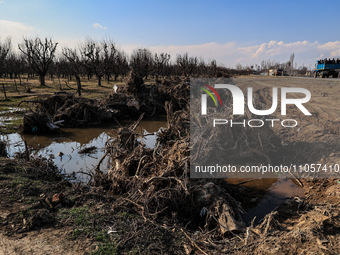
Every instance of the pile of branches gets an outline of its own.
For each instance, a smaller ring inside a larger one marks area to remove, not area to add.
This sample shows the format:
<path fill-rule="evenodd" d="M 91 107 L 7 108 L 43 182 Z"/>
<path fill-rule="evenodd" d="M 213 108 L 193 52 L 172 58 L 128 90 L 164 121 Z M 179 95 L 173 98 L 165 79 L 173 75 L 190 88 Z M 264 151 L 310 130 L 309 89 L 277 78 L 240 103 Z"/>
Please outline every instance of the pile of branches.
<path fill-rule="evenodd" d="M 130 206 L 136 208 L 145 219 L 150 221 L 175 222 L 180 222 L 184 225 L 199 226 L 208 229 L 214 229 L 221 234 L 238 232 L 243 230 L 244 226 L 242 219 L 243 210 L 240 205 L 229 193 L 232 192 L 227 183 L 222 179 L 190 179 L 190 160 L 189 145 L 192 137 L 189 120 L 198 128 L 193 131 L 201 134 L 198 139 L 192 141 L 194 157 L 199 157 L 204 151 L 204 156 L 210 160 L 216 157 L 225 158 L 227 162 L 234 163 L 239 162 L 252 164 L 256 161 L 270 162 L 280 142 L 276 138 L 268 126 L 254 131 L 250 128 L 231 128 L 227 126 L 221 129 L 213 129 L 209 124 L 212 120 L 198 118 L 199 114 L 190 116 L 190 110 L 188 102 L 189 96 L 185 96 L 188 89 L 185 83 L 180 83 L 176 86 L 169 87 L 170 97 L 176 97 L 180 100 L 183 93 L 183 105 L 179 106 L 180 101 L 166 102 L 165 107 L 168 123 L 168 127 L 159 133 L 156 146 L 152 149 L 145 147 L 137 138 L 142 135 L 136 133 L 137 122 L 130 127 L 121 128 L 117 133 L 117 137 L 108 141 L 106 148 L 106 154 L 112 162 L 112 168 L 106 173 L 101 172 L 98 167 L 93 179 L 93 185 L 103 187 L 120 196 L 115 206 Z M 220 142 L 222 140 L 227 150 L 222 150 L 218 155 L 205 144 L 205 140 Z M 232 110 L 231 104 L 226 103 L 223 109 L 219 109 L 223 114 L 230 115 Z M 224 102 L 231 102 L 230 95 L 222 95 Z M 200 102 L 192 101 L 190 107 L 196 107 Z M 246 119 L 253 118 L 248 111 Z M 176 110 L 178 106 L 181 110 Z"/>
<path fill-rule="evenodd" d="M 173 102 L 173 106 L 175 111 L 182 109 L 188 104 L 189 95 L 190 91 L 189 86 L 189 81 L 182 81 L 179 79 L 166 79 L 162 81 L 158 80 L 153 84 L 141 84 L 134 86 L 131 85 L 131 81 L 127 82 L 126 86 L 119 88 L 118 93 L 111 93 L 103 102 L 104 105 L 111 109 L 118 110 L 116 117 L 123 118 L 140 116 L 141 113 L 144 113 L 146 117 L 150 117 L 159 115 L 166 114 L 165 108 L 165 101 Z"/>
<path fill-rule="evenodd" d="M 55 109 L 57 109 L 53 114 L 53 120 L 56 121 L 62 120 L 65 122 L 64 126 L 78 127 L 82 127 L 90 125 L 95 125 L 103 121 L 110 119 L 114 116 L 114 111 L 109 111 L 104 107 L 96 100 L 73 96 L 72 98 L 66 98 L 63 105 Z"/>
<path fill-rule="evenodd" d="M 164 102 L 168 101 L 173 103 L 173 110 L 176 111 L 180 110 L 185 108 L 188 103 L 190 92 L 190 79 L 185 79 L 182 81 L 179 77 L 175 77 L 172 79 L 165 79 L 161 82 L 157 83 L 157 89 L 159 94 L 163 97 L 164 101 Z"/>
<path fill-rule="evenodd" d="M 57 93 L 44 99 L 25 101 L 19 103 L 33 103 L 36 108 L 24 116 L 24 121 L 20 131 L 27 133 L 32 133 L 41 134 L 53 131 L 58 131 L 58 127 L 53 124 L 60 125 L 64 127 L 83 127 L 92 125 L 96 125 L 104 121 L 115 121 L 116 119 L 137 118 L 143 113 L 148 117 L 164 114 L 166 114 L 164 106 L 166 101 L 171 101 L 175 110 L 181 109 L 188 103 L 189 93 L 189 83 L 186 81 L 182 83 L 180 79 L 168 80 L 154 84 L 146 85 L 137 77 L 130 77 L 127 81 L 126 86 L 119 87 L 119 91 L 113 91 L 103 100 L 88 99 L 76 96 L 70 93 Z"/>
<path fill-rule="evenodd" d="M 146 148 L 137 138 L 140 134 L 136 134 L 136 130 L 139 120 L 129 128 L 121 128 L 117 134 L 117 138 L 107 141 L 106 152 L 112 162 L 112 167 L 107 173 L 103 173 L 98 167 L 93 179 L 92 185 L 103 187 L 118 195 L 115 207 L 124 207 L 135 208 L 146 221 L 174 224 L 178 223 L 196 228 L 200 226 L 207 229 L 215 229 L 222 234 L 242 231 L 243 225 L 241 217 L 243 210 L 238 202 L 229 195 L 228 188 L 224 181 L 213 181 L 206 179 L 200 180 L 190 179 L 189 164 L 189 116 L 188 107 L 180 111 L 173 113 L 171 103 L 167 103 L 168 127 L 160 133 L 155 149 Z"/>
<path fill-rule="evenodd" d="M 50 131 L 47 125 L 47 124 L 52 122 L 52 117 L 44 112 L 39 111 L 41 110 L 36 110 L 36 111 L 25 114 L 23 119 L 23 123 L 20 127 L 20 131 L 27 134 L 28 133 L 34 133 L 34 134 L 38 133 L 40 134 L 49 133 Z"/>
<path fill-rule="evenodd" d="M 51 131 L 51 127 L 47 125 L 51 123 L 59 123 L 66 127 L 82 127 L 90 125 L 94 125 L 107 120 L 112 119 L 116 112 L 108 109 L 100 104 L 99 100 L 96 100 L 79 97 L 69 93 L 57 93 L 45 99 L 41 99 L 30 101 L 22 101 L 19 105 L 24 102 L 28 103 L 32 103 L 36 106 L 34 110 L 24 116 L 24 119 L 21 131 L 25 133 L 47 133 Z"/>
<path fill-rule="evenodd" d="M 119 93 L 110 93 L 101 103 L 101 104 L 109 109 L 111 109 L 115 111 L 115 117 L 119 118 L 120 119 L 125 119 L 130 117 L 134 118 L 138 118 L 142 109 L 141 108 L 140 102 L 135 96 L 131 94 Z"/>

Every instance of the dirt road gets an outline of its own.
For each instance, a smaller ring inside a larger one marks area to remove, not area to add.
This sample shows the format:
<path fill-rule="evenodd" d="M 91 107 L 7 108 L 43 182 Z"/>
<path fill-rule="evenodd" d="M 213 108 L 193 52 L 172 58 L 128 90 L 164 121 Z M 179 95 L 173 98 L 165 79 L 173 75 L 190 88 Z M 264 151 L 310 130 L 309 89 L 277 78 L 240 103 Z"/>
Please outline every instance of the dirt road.
<path fill-rule="evenodd" d="M 254 94 L 256 94 L 259 101 L 264 105 L 264 109 L 270 108 L 272 101 L 272 91 L 271 87 L 298 87 L 308 89 L 311 94 L 311 100 L 304 105 L 312 114 L 312 116 L 305 116 L 296 106 L 287 106 L 287 116 L 281 116 L 280 97 L 280 89 L 278 94 L 279 99 L 278 108 L 271 117 L 279 119 L 295 119 L 299 124 L 293 128 L 284 128 L 279 125 L 275 125 L 274 130 L 283 143 L 292 146 L 296 147 L 291 150 L 298 154 L 303 152 L 307 157 L 306 161 L 313 160 L 317 163 L 340 163 L 340 102 L 339 98 L 340 92 L 340 79 L 327 79 L 304 77 L 278 77 L 256 76 L 242 76 L 234 78 L 234 82 L 245 91 L 247 87 L 253 87 Z M 288 94 L 288 98 L 295 97 L 299 97 L 299 94 Z"/>

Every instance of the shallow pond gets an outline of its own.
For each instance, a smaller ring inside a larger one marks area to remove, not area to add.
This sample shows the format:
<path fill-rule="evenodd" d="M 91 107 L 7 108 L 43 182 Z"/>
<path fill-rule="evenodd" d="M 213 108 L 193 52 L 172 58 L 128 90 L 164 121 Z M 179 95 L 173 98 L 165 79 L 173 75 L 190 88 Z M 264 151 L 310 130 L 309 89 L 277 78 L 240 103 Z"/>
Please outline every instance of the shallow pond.
<path fill-rule="evenodd" d="M 0 139 L 6 140 L 9 144 L 7 150 L 10 157 L 13 157 L 16 153 L 25 151 L 24 141 L 26 141 L 28 147 L 32 155 L 51 158 L 57 166 L 67 173 L 75 173 L 78 180 L 83 181 L 87 181 L 89 176 L 79 172 L 88 172 L 94 169 L 104 154 L 105 142 L 116 136 L 115 131 L 120 127 L 116 124 L 111 124 L 93 128 L 63 128 L 62 133 L 58 134 L 45 136 L 41 135 L 27 135 L 15 133 L 0 136 Z M 144 143 L 146 147 L 154 148 L 156 141 L 156 135 L 159 130 L 167 125 L 167 122 L 163 120 L 149 120 L 147 121 L 142 121 L 137 129 L 138 133 L 148 135 L 143 137 L 141 136 L 139 140 Z M 110 169 L 108 157 L 101 163 L 101 169 Z M 80 153 L 83 149 L 93 147 L 89 153 Z"/>
<path fill-rule="evenodd" d="M 292 179 L 286 178 L 281 178 L 275 179 L 268 178 L 264 179 L 258 179 L 248 183 L 244 185 L 252 189 L 254 191 L 249 194 L 249 198 L 250 202 L 247 206 L 248 207 L 245 214 L 243 215 L 243 219 L 246 223 L 250 223 L 254 218 L 256 216 L 255 224 L 257 224 L 265 215 L 274 210 L 279 206 L 287 201 L 287 199 L 298 197 L 303 198 L 304 196 L 304 190 L 296 183 Z"/>

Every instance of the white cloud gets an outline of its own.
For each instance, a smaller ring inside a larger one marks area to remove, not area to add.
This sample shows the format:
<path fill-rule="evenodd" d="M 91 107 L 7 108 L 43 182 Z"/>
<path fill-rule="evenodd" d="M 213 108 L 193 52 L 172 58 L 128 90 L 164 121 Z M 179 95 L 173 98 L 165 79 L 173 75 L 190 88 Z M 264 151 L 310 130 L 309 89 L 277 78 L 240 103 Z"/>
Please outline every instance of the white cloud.
<path fill-rule="evenodd" d="M 33 27 L 20 22 L 9 21 L 7 20 L 1 20 L 0 18 L 0 31 L 1 39 L 3 39 L 7 37 L 10 37 L 12 41 L 12 45 L 15 47 L 16 44 L 22 41 L 23 37 L 27 37 L 31 36 L 36 33 L 35 29 Z"/>
<path fill-rule="evenodd" d="M 5 3 L 5 0 L 0 0 L 0 4 Z"/>
<path fill-rule="evenodd" d="M 98 23 L 94 23 L 92 27 L 96 29 L 106 30 L 107 28 L 108 27 L 102 26 L 102 25 Z"/>
<path fill-rule="evenodd" d="M 322 44 L 316 41 L 314 42 L 310 42 L 305 40 L 305 41 L 288 42 L 280 41 L 272 41 L 256 45 L 241 46 L 236 42 L 231 42 L 223 44 L 213 42 L 204 44 L 194 45 L 188 45 L 178 46 L 174 45 L 166 46 L 155 46 L 149 48 L 154 52 L 167 52 L 171 54 L 173 59 L 178 54 L 188 52 L 190 55 L 202 57 L 207 60 L 212 59 L 216 59 L 218 63 L 233 67 L 238 63 L 245 65 L 249 65 L 260 64 L 262 60 L 274 60 L 280 62 L 285 62 L 289 60 L 290 54 L 295 53 L 295 61 L 299 65 L 303 64 L 308 67 L 313 67 L 318 58 L 335 58 L 340 57 L 340 41 L 328 42 Z"/>

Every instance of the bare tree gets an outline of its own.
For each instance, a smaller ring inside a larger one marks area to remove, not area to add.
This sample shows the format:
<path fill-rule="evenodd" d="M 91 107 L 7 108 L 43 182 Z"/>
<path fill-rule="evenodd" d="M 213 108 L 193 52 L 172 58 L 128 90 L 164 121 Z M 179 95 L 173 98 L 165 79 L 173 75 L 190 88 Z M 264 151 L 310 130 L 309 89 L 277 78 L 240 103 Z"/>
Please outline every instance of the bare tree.
<path fill-rule="evenodd" d="M 18 45 L 20 51 L 24 54 L 29 65 L 39 76 L 40 84 L 41 86 L 45 86 L 45 77 L 48 71 L 50 66 L 53 62 L 55 55 L 56 48 L 59 43 L 55 43 L 50 39 L 45 38 L 43 42 L 39 37 L 33 39 L 29 39 L 25 38 L 23 44 Z"/>
<path fill-rule="evenodd" d="M 3 64 L 6 74 L 8 74 L 10 79 L 13 79 L 13 75 L 16 78 L 17 75 L 20 70 L 18 70 L 18 64 L 17 62 L 19 59 L 15 53 L 14 52 L 10 52 L 7 56 L 7 58 L 2 62 L 5 64 Z"/>
<path fill-rule="evenodd" d="M 187 77 L 191 75 L 198 64 L 198 60 L 197 57 L 190 57 L 189 58 L 188 53 L 186 53 L 182 55 L 178 55 L 176 61 L 177 65 L 181 68 L 183 75 L 185 75 Z"/>
<path fill-rule="evenodd" d="M 157 52 L 154 56 L 153 60 L 154 62 L 154 69 L 153 71 L 156 77 L 157 80 L 159 75 L 163 75 L 165 73 L 163 73 L 165 69 L 169 63 L 170 57 L 170 55 L 166 53 L 163 53 L 157 54 Z"/>
<path fill-rule="evenodd" d="M 294 61 L 295 55 L 293 52 L 290 56 L 290 59 L 288 63 L 289 63 L 289 68 L 290 74 L 292 74 L 294 67 Z"/>
<path fill-rule="evenodd" d="M 8 38 L 3 42 L 0 41 L 0 77 L 2 77 L 3 69 L 3 65 L 4 61 L 6 58 L 11 48 L 11 42 L 10 38 Z"/>
<path fill-rule="evenodd" d="M 239 62 L 238 65 L 237 63 L 235 67 L 236 69 L 236 70 L 240 71 L 241 69 L 242 71 L 243 67 Z"/>
<path fill-rule="evenodd" d="M 128 73 L 129 69 L 129 67 L 127 57 L 124 51 L 119 50 L 118 52 L 117 50 L 117 55 L 114 62 L 112 72 L 114 76 L 114 79 L 117 80 L 118 76 L 121 75 L 125 75 Z"/>
<path fill-rule="evenodd" d="M 63 51 L 63 54 L 69 63 L 71 68 L 70 72 L 75 76 L 77 85 L 77 91 L 79 96 L 81 96 L 81 78 L 80 80 L 81 69 L 83 65 L 81 58 L 76 49 L 67 48 L 63 48 L 62 53 Z"/>
<path fill-rule="evenodd" d="M 217 74 L 217 64 L 216 60 L 212 59 L 214 60 L 211 60 L 209 67 L 209 75 L 213 77 L 215 77 Z"/>
<path fill-rule="evenodd" d="M 132 54 L 131 53 L 130 65 L 133 69 L 135 73 L 144 78 L 147 79 L 153 67 L 153 61 L 151 53 L 148 49 L 136 49 L 138 50 L 134 50 Z"/>
<path fill-rule="evenodd" d="M 99 43 L 91 39 L 87 39 L 84 45 L 81 46 L 81 55 L 84 60 L 84 63 L 86 67 L 93 71 L 93 73 L 97 76 L 98 80 L 98 86 L 101 86 L 101 82 L 102 78 L 108 71 L 112 66 L 114 62 L 116 55 L 117 51 L 114 43 L 110 41 L 104 40 Z"/>

